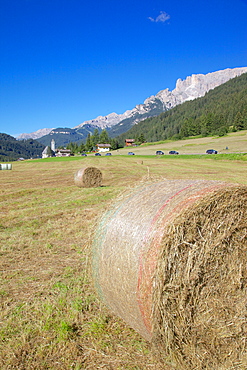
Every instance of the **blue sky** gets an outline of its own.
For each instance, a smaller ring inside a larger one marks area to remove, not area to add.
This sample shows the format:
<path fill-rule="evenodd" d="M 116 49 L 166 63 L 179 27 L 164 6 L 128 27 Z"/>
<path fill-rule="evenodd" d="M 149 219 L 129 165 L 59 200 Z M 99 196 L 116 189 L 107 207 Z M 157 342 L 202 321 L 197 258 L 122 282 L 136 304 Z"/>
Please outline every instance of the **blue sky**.
<path fill-rule="evenodd" d="M 247 66 L 247 0 L 189 0 L 185 1 L 143 0 L 122 1 L 114 0 L 0 0 L 0 131 L 14 136 L 23 133 L 29 133 L 45 127 L 73 127 L 84 121 L 115 112 L 119 114 L 141 103 L 148 97 L 165 88 L 174 89 L 177 78 L 183 79 L 192 74 L 207 73 L 222 69 Z"/>

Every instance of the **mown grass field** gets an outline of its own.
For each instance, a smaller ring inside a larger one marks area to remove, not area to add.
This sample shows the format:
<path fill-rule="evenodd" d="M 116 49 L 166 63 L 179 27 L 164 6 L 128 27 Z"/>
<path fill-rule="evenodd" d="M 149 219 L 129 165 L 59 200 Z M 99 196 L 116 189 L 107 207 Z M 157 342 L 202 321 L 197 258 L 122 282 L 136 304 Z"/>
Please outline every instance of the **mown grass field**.
<path fill-rule="evenodd" d="M 134 151 L 136 154 L 145 155 L 154 155 L 156 150 L 162 150 L 166 155 L 171 150 L 175 150 L 182 154 L 205 154 L 207 149 L 213 149 L 217 150 L 219 154 L 236 153 L 243 152 L 247 152 L 247 131 L 239 131 L 241 132 L 230 133 L 223 137 L 205 137 L 201 138 L 197 137 L 190 138 L 183 140 L 175 141 L 169 140 L 162 142 L 157 143 L 155 146 L 151 143 L 145 143 L 139 147 L 133 148 L 124 148 L 118 151 L 113 154 L 126 154 L 130 151 Z"/>
<path fill-rule="evenodd" d="M 0 369 L 37 370 L 49 369 L 56 370 L 103 369 L 122 370 L 165 369 L 158 363 L 151 350 L 151 345 L 143 339 L 99 302 L 91 277 L 91 247 L 98 219 L 116 197 L 127 189 L 143 183 L 165 179 L 188 178 L 222 180 L 236 183 L 247 184 L 247 167 L 246 156 L 218 156 L 216 161 L 214 156 L 167 156 L 157 157 L 149 154 L 142 156 L 114 155 L 110 157 L 73 157 L 69 160 L 56 158 L 52 159 L 14 162 L 12 171 L 0 171 L 0 197 L 1 201 L 0 222 Z M 74 174 L 78 169 L 89 166 L 99 167 L 103 174 L 103 183 L 100 188 L 82 189 L 74 185 Z M 159 145 L 148 148 L 154 153 L 156 149 L 160 149 Z M 245 141 L 239 151 L 244 151 Z"/>

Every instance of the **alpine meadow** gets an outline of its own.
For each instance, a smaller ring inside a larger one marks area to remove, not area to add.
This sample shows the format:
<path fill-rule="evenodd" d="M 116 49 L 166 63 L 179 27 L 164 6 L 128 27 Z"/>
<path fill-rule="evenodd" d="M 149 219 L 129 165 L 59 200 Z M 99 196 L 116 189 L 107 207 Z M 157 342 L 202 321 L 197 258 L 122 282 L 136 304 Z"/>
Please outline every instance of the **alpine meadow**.
<path fill-rule="evenodd" d="M 0 171 L 1 195 L 1 222 L 0 226 L 1 242 L 0 296 L 1 300 L 0 327 L 0 369 L 37 370 L 98 369 L 102 368 L 124 370 L 129 369 L 152 370 L 170 369 L 156 355 L 151 343 L 143 338 L 114 314 L 100 301 L 93 282 L 91 261 L 92 255 L 92 247 L 98 223 L 101 217 L 117 199 L 133 188 L 165 180 L 188 179 L 217 180 L 247 185 L 246 162 L 246 154 L 237 154 L 246 151 L 247 134 L 245 130 L 222 137 L 212 137 L 174 141 L 135 148 L 135 156 L 127 156 L 127 149 L 118 149 L 117 155 L 98 157 L 91 155 L 84 157 L 52 158 L 14 162 L 12 171 Z M 79 169 L 92 166 L 99 168 L 103 175 L 102 186 L 95 188 L 81 188 L 74 185 L 74 175 Z M 183 151 L 185 155 L 171 156 L 155 156 L 155 150 L 160 149 L 168 152 L 172 147 Z M 214 142 L 222 154 L 214 155 L 193 155 L 189 153 L 200 153 Z M 225 149 L 227 145 L 231 151 L 235 142 L 239 143 L 235 154 L 227 154 Z"/>

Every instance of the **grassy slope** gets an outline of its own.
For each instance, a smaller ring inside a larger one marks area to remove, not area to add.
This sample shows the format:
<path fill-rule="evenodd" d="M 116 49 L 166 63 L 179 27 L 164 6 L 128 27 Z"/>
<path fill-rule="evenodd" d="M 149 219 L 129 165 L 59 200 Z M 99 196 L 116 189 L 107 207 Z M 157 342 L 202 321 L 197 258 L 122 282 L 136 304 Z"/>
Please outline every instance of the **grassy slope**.
<path fill-rule="evenodd" d="M 152 156 L 157 147 L 136 148 L 140 154 L 143 149 L 150 151 L 151 156 L 125 156 L 73 158 L 72 160 L 55 158 L 50 161 L 30 161 L 13 163 L 13 171 L 0 171 L 0 198 L 1 202 L 0 235 L 0 264 L 0 368 L 4 370 L 11 369 L 25 370 L 62 369 L 93 369 L 102 368 L 118 370 L 135 369 L 164 369 L 155 360 L 150 349 L 150 345 L 119 319 L 113 316 L 98 300 L 92 283 L 90 269 L 90 248 L 98 218 L 115 198 L 127 188 L 148 181 L 155 181 L 167 178 L 194 178 L 223 180 L 247 184 L 246 162 L 237 160 L 214 160 L 212 156 L 185 157 L 181 156 Z M 74 186 L 73 177 L 74 172 L 83 166 L 96 166 L 103 172 L 103 186 L 95 189 L 82 189 Z M 160 148 L 167 150 L 167 146 L 185 144 L 183 143 L 162 144 Z"/>
<path fill-rule="evenodd" d="M 157 150 L 162 150 L 166 155 L 171 150 L 176 150 L 182 154 L 205 154 L 207 149 L 216 149 L 219 153 L 224 154 L 231 152 L 239 153 L 240 152 L 247 152 L 247 131 L 239 131 L 241 132 L 231 133 L 226 136 L 222 137 L 213 137 L 195 138 L 183 140 L 175 141 L 169 141 L 161 143 L 157 143 L 156 145 L 148 144 L 144 144 L 139 147 L 133 148 L 125 148 L 120 150 L 119 153 L 126 153 L 129 151 L 133 151 L 137 154 L 142 154 L 140 155 L 148 154 L 152 155 Z M 228 147 L 228 150 L 225 148 Z"/>

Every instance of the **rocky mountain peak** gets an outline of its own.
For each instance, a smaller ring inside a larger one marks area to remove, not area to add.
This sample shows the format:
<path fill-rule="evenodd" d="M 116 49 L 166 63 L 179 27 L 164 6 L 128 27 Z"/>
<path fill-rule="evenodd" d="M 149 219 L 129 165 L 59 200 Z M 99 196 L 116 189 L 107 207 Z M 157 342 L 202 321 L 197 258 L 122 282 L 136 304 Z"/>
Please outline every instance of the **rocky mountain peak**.
<path fill-rule="evenodd" d="M 239 68 L 227 69 L 209 73 L 204 75 L 202 74 L 193 74 L 189 76 L 183 81 L 182 79 L 177 79 L 176 86 L 172 93 L 177 96 L 181 95 L 183 96 L 187 96 L 186 100 L 192 100 L 198 97 L 204 96 L 206 92 L 226 82 L 231 79 L 240 75 L 247 72 L 247 67 Z"/>
<path fill-rule="evenodd" d="M 18 140 L 37 139 L 50 133 L 53 129 L 54 128 L 45 128 L 41 129 L 38 129 L 40 130 L 30 133 L 26 133 L 20 134 L 17 138 Z"/>
<path fill-rule="evenodd" d="M 103 128 L 107 127 L 109 128 L 118 124 L 127 119 L 133 119 L 133 125 L 148 117 L 156 115 L 186 101 L 201 97 L 205 95 L 205 93 L 214 88 L 243 73 L 247 72 L 247 67 L 243 67 L 241 68 L 227 69 L 209 73 L 207 74 L 193 74 L 184 80 L 180 78 L 177 80 L 175 89 L 171 91 L 167 89 L 159 91 L 156 95 L 152 95 L 145 100 L 143 104 L 136 105 L 132 110 L 128 110 L 124 113 L 119 115 L 112 113 L 104 117 L 99 117 L 94 120 L 84 122 L 75 127 L 81 127 L 86 123 L 90 123 Z"/>
<path fill-rule="evenodd" d="M 114 137 L 125 130 L 126 131 L 133 125 L 149 117 L 155 116 L 176 106 L 186 101 L 195 99 L 203 96 L 209 91 L 235 77 L 247 72 L 247 67 L 240 67 L 242 68 L 227 69 L 209 73 L 207 74 L 193 74 L 184 80 L 180 78 L 177 80 L 175 89 L 171 91 L 167 88 L 158 92 L 157 94 L 149 97 L 141 104 L 136 105 L 133 109 L 128 110 L 121 114 L 118 114 L 114 112 L 104 116 L 98 116 L 97 118 L 83 122 L 72 128 L 76 130 L 88 125 L 101 128 L 101 129 L 108 128 L 114 131 Z M 48 134 L 52 129 L 42 129 L 30 134 L 23 134 L 18 137 L 18 139 L 25 138 L 40 138 L 40 137 Z M 121 125 L 121 130 L 117 129 Z"/>

